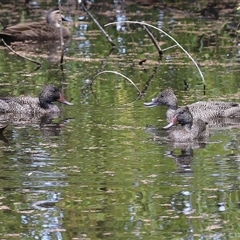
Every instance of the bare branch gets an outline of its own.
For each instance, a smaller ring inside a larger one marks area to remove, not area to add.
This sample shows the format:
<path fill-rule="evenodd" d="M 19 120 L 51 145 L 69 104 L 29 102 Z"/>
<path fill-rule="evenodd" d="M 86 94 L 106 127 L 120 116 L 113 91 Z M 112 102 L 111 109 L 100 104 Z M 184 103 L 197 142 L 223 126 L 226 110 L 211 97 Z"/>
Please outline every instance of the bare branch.
<path fill-rule="evenodd" d="M 159 60 L 162 60 L 162 57 L 163 53 L 161 49 L 153 35 L 146 26 L 143 25 L 143 29 L 147 32 L 148 35 L 151 39 L 158 52 L 159 56 Z"/>
<path fill-rule="evenodd" d="M 84 5 L 83 1 L 82 3 L 81 1 L 81 5 L 84 11 L 88 13 L 87 14 L 91 17 L 94 22 L 98 27 L 100 30 L 108 40 L 113 47 L 117 46 L 116 45 L 107 33 L 101 26 L 98 22 L 93 16 L 87 9 Z"/>
<path fill-rule="evenodd" d="M 16 55 L 24 59 L 34 63 L 37 64 L 38 68 L 37 68 L 38 70 L 41 66 L 41 63 L 37 61 L 31 59 L 23 56 L 14 51 L 8 44 L 7 46 L 7 44 L 4 40 L 3 38 L 2 41 L 6 47 Z"/>

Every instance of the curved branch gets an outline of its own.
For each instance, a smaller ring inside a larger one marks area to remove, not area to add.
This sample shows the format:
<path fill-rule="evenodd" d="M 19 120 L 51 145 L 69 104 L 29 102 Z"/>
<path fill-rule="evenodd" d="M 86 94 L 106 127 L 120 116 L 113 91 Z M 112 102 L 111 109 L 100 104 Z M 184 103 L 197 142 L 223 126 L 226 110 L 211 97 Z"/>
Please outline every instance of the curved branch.
<path fill-rule="evenodd" d="M 128 80 L 137 90 L 138 91 L 140 96 L 142 95 L 141 91 L 140 90 L 133 81 L 124 75 L 118 72 L 114 71 L 104 71 L 100 72 L 93 77 L 92 80 L 92 85 L 94 80 L 94 79 L 100 75 L 106 73 L 112 73 L 118 75 L 119 75 L 124 78 Z"/>

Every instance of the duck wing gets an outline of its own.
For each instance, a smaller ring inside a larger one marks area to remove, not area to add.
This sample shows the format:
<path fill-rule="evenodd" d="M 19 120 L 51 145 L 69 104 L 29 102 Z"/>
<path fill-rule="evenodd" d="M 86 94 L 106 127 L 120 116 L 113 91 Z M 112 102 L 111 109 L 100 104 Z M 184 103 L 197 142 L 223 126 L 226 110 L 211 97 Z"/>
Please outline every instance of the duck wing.
<path fill-rule="evenodd" d="M 39 29 L 37 28 L 41 29 L 42 27 L 43 26 L 47 24 L 43 22 L 30 22 L 28 23 L 21 23 L 11 26 L 5 28 L 1 33 L 20 33 L 26 31 L 32 30 L 35 29 Z"/>
<path fill-rule="evenodd" d="M 39 108 L 39 100 L 38 98 L 30 97 L 3 97 L 1 98 L 0 99 L 0 112 L 3 113 L 33 113 L 34 111 L 34 109 Z"/>
<path fill-rule="evenodd" d="M 188 105 L 189 108 L 194 118 L 195 119 L 199 118 L 205 120 L 205 121 L 212 118 L 225 117 L 229 117 L 235 113 L 237 111 L 240 117 L 240 103 L 234 102 L 211 101 L 208 102 L 203 101 L 201 101 L 203 102 L 198 102 L 191 104 Z"/>
<path fill-rule="evenodd" d="M 240 103 L 236 102 L 231 102 L 215 101 L 198 101 L 200 102 L 193 103 L 188 106 L 190 106 L 198 108 L 203 108 L 217 110 L 223 110 L 234 107 L 240 107 Z"/>
<path fill-rule="evenodd" d="M 39 99 L 35 97 L 25 96 L 22 97 L 1 97 L 0 100 L 7 102 L 5 103 L 13 102 L 17 103 L 21 105 L 25 105 L 26 104 L 35 106 L 33 105 L 39 105 Z"/>
<path fill-rule="evenodd" d="M 37 40 L 40 38 L 45 37 L 45 34 L 43 33 L 50 33 L 52 28 L 45 22 L 31 22 L 29 23 L 21 23 L 16 25 L 10 26 L 6 28 L 1 32 L 0 33 L 0 38 L 1 38 L 12 41 L 18 41 L 33 40 Z"/>

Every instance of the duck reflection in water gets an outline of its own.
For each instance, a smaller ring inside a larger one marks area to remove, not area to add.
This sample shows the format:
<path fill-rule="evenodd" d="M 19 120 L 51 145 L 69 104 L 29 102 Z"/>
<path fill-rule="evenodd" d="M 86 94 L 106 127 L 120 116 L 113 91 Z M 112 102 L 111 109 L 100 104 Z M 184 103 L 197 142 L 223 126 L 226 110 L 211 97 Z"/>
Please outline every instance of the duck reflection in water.
<path fill-rule="evenodd" d="M 201 143 L 197 144 L 193 145 L 195 146 L 191 146 L 191 144 L 188 146 L 183 147 L 183 145 L 174 145 L 174 147 L 175 149 L 167 153 L 166 156 L 170 158 L 173 158 L 178 168 L 175 172 L 178 173 L 183 173 L 185 174 L 192 173 L 191 165 L 194 155 L 194 149 L 200 148 L 204 148 L 206 147 L 206 143 Z M 177 154 L 175 150 L 179 148 L 180 150 L 180 154 Z"/>
<path fill-rule="evenodd" d="M 4 125 L 2 124 L 0 128 L 0 141 L 7 143 L 11 142 L 11 138 L 16 140 L 22 134 L 16 134 L 16 132 L 23 132 L 25 131 L 30 132 L 30 129 L 37 129 L 37 131 L 41 130 L 42 136 L 43 136 L 48 139 L 49 143 L 53 140 L 55 141 L 53 137 L 58 137 L 67 124 L 73 119 L 69 118 L 62 118 L 61 114 L 49 114 L 51 113 L 40 116 L 39 118 L 32 118 L 30 119 L 25 117 L 24 115 L 24 119 L 21 119 L 22 115 L 13 115 L 16 117 L 14 122 L 12 118 L 10 123 L 8 118 L 8 124 Z M 5 128 L 9 129 L 8 130 L 6 134 L 5 133 Z M 4 136 L 6 135 L 7 137 Z"/>
<path fill-rule="evenodd" d="M 67 118 L 69 119 L 63 119 L 59 122 L 53 122 L 54 119 L 53 116 L 49 115 L 45 115 L 41 117 L 40 128 L 40 129 L 42 133 L 45 137 L 54 136 L 59 136 L 62 130 L 65 126 L 68 123 L 73 119 Z M 56 114 L 55 117 L 56 119 Z"/>
<path fill-rule="evenodd" d="M 7 138 L 4 136 L 4 132 L 8 125 L 7 124 L 5 125 L 1 125 L 0 128 L 0 141 L 7 143 L 9 142 Z"/>

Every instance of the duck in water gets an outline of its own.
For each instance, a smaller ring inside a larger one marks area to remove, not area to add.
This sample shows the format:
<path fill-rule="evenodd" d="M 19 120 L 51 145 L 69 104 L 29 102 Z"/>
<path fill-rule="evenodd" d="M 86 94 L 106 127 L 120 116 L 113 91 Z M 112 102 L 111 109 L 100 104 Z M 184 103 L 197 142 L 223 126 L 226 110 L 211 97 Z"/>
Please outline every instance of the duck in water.
<path fill-rule="evenodd" d="M 71 34 L 68 28 L 63 26 L 61 27 L 60 21 L 71 21 L 71 20 L 67 18 L 57 9 L 53 9 L 48 10 L 46 17 L 46 21 L 20 23 L 12 26 L 6 27 L 0 32 L 0 38 L 4 39 L 4 41 L 9 45 L 11 42 L 38 41 L 60 40 L 61 30 L 63 38 L 68 38 L 72 35 Z"/>
<path fill-rule="evenodd" d="M 53 113 L 60 113 L 61 111 L 57 105 L 56 105 L 52 103 L 57 101 L 61 103 L 69 105 L 73 105 L 72 103 L 68 102 L 60 91 L 55 85 L 49 84 L 45 85 L 40 93 L 39 97 L 24 96 L 16 97 L 6 97 L 0 98 L 0 113 L 5 114 L 3 113 L 28 114 L 32 114 L 30 115 Z"/>
<path fill-rule="evenodd" d="M 188 107 L 186 106 L 187 107 L 182 107 L 176 110 L 174 115 L 170 122 L 167 126 L 164 127 L 164 129 L 168 129 L 174 125 L 180 124 L 182 126 L 181 127 L 174 130 L 169 134 L 169 139 L 176 142 L 185 142 L 198 141 L 202 141 L 206 140 L 209 136 L 209 132 L 208 128 L 207 123 L 200 119 L 198 119 L 194 120 L 192 115 Z"/>

